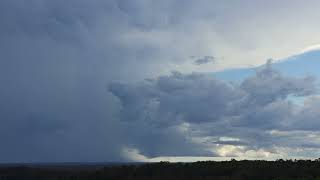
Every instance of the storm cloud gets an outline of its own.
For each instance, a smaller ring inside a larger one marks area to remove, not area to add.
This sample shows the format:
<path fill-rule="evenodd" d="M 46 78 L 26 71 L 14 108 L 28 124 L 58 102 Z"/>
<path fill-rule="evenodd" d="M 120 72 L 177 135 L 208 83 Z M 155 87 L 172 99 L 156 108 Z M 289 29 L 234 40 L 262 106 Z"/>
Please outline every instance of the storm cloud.
<path fill-rule="evenodd" d="M 168 28 L 171 24 L 179 24 L 186 20 L 174 10 L 171 2 L 157 3 L 149 3 L 145 1 L 113 1 L 93 0 L 47 1 L 31 0 L 27 2 L 5 0 L 0 2 L 0 84 L 0 117 L 1 121 L 0 132 L 0 162 L 91 161 L 117 161 L 128 160 L 123 157 L 122 150 L 128 143 L 125 126 L 118 121 L 117 115 L 120 110 L 121 105 L 117 98 L 108 92 L 107 84 L 116 80 L 128 82 L 140 80 L 146 77 L 153 77 L 168 70 L 169 64 L 178 64 L 183 58 L 177 58 L 176 54 L 185 50 L 191 43 L 186 46 L 177 46 L 171 43 L 174 41 L 185 44 L 182 36 L 173 38 L 175 33 L 170 35 Z M 169 142 L 172 146 L 178 142 L 183 142 L 184 138 L 176 136 Z M 150 11 L 146 7 L 158 10 L 155 16 L 149 16 Z M 172 129 L 172 137 L 175 133 Z M 167 20 L 163 21 L 164 15 Z"/>
<path fill-rule="evenodd" d="M 139 78 L 139 73 L 133 68 L 137 64 L 135 56 L 137 49 L 126 50 L 118 39 L 122 31 L 130 30 L 130 26 L 113 1 L 42 1 L 32 0 L 27 2 L 9 1 L 0 1 L 0 20 L 1 26 L 0 35 L 1 39 L 0 48 L 0 80 L 1 84 L 0 95 L 1 144 L 0 157 L 0 162 L 77 161 L 121 161 L 122 136 L 119 132 L 117 122 L 113 114 L 118 108 L 117 102 L 107 91 L 106 85 L 110 79 Z M 135 77 L 124 74 L 135 72 Z M 140 62 L 148 67 L 148 63 Z"/>
<path fill-rule="evenodd" d="M 306 134 L 300 133 L 295 137 L 296 132 L 307 132 L 314 133 L 319 129 L 311 127 L 318 115 L 316 110 L 317 106 L 318 83 L 315 78 L 309 77 L 298 78 L 286 76 L 272 68 L 269 62 L 253 76 L 249 77 L 239 84 L 224 82 L 206 74 L 183 74 L 175 72 L 167 76 L 161 76 L 155 79 L 149 79 L 143 82 L 130 84 L 112 83 L 108 89 L 120 100 L 122 107 L 119 120 L 132 124 L 147 125 L 150 132 L 174 127 L 187 128 L 181 134 L 189 137 L 189 141 L 199 143 L 205 149 L 212 152 L 212 156 L 219 156 L 219 145 L 230 145 L 230 147 L 241 147 L 240 150 L 248 152 L 253 151 L 261 151 L 272 152 L 274 148 L 292 148 L 317 146 L 318 141 L 311 140 L 307 143 L 301 135 L 306 136 Z M 296 104 L 292 102 L 294 98 L 308 97 L 304 104 Z M 148 149 L 149 143 L 136 148 Z M 281 138 L 277 137 L 277 132 L 281 133 Z M 132 138 L 131 142 L 136 141 Z"/>
<path fill-rule="evenodd" d="M 300 44 L 299 33 L 288 34 L 288 38 L 281 33 L 281 43 L 288 39 L 294 41 L 287 44 L 277 44 L 281 47 L 291 47 L 280 53 L 276 50 L 270 52 L 270 47 L 276 47 L 267 37 L 279 37 L 277 30 L 292 25 L 284 23 L 275 28 L 267 23 L 257 27 L 256 22 L 269 22 L 264 19 L 278 19 L 282 12 L 280 7 L 270 11 L 270 4 L 258 3 L 254 6 L 246 6 L 252 2 L 230 4 L 219 1 L 186 1 L 183 5 L 180 1 L 78 0 L 30 0 L 26 1 L 8 0 L 0 0 L 0 9 L 0 162 L 124 161 L 135 160 L 124 152 L 138 152 L 146 158 L 164 156 L 210 156 L 251 155 L 255 153 L 261 156 L 267 152 L 288 154 L 286 148 L 305 147 L 312 150 L 319 145 L 317 123 L 319 102 L 316 78 L 309 77 L 301 78 L 284 76 L 267 65 L 253 77 L 249 77 L 240 84 L 229 83 L 215 78 L 208 74 L 196 73 L 191 71 L 213 71 L 248 63 L 255 65 L 261 64 L 266 57 L 286 55 L 306 44 Z M 194 56 L 207 58 L 197 64 L 208 63 L 204 66 L 196 66 L 185 57 Z M 217 64 L 208 62 L 210 54 L 224 58 Z M 305 98 L 304 103 L 294 104 L 294 98 Z M 293 13 L 296 7 L 301 7 L 300 3 L 292 3 Z M 263 21 L 254 19 L 247 21 L 248 17 L 262 17 Z M 308 20 L 308 25 L 316 25 L 311 18 L 303 18 Z M 261 12 L 260 16 L 252 16 L 257 9 Z M 319 36 L 313 36 L 307 43 L 311 43 Z M 263 42 L 267 48 L 256 45 Z M 303 30 L 309 34 L 313 32 L 308 29 Z M 275 18 L 268 13 L 275 12 Z M 309 141 L 301 141 L 310 136 Z M 231 29 L 243 29 L 236 32 Z M 271 26 L 273 31 L 267 31 Z"/>

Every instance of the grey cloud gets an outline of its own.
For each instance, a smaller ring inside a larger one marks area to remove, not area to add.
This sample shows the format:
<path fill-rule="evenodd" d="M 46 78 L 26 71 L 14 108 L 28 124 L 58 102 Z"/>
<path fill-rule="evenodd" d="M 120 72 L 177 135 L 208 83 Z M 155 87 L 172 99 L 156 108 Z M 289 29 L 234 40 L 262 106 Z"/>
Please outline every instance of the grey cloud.
<path fill-rule="evenodd" d="M 128 136 L 126 140 L 127 147 L 139 149 L 142 154 L 148 157 L 175 156 L 217 156 L 217 154 L 213 153 L 207 149 L 205 145 L 193 142 L 183 133 L 179 131 L 179 125 L 175 126 L 173 125 L 169 127 L 155 127 L 143 122 L 132 122 L 127 124 L 125 132 Z"/>
<path fill-rule="evenodd" d="M 292 103 L 290 99 L 296 96 L 305 96 L 316 95 L 318 92 L 316 79 L 310 77 L 302 78 L 298 78 L 288 77 L 273 69 L 270 64 L 266 64 L 263 68 L 258 71 L 255 76 L 250 77 L 243 81 L 240 85 L 227 83 L 205 74 L 183 74 L 175 72 L 168 76 L 162 76 L 156 79 L 150 80 L 144 82 L 131 84 L 112 84 L 109 89 L 111 93 L 118 97 L 123 106 L 120 119 L 125 122 L 139 124 L 147 124 L 152 130 L 178 126 L 184 123 L 189 123 L 190 127 L 189 132 L 191 137 L 232 137 L 239 138 L 239 141 L 210 141 L 203 144 L 218 144 L 244 146 L 248 149 L 268 149 L 271 151 L 275 146 L 298 147 L 308 146 L 300 139 L 294 138 L 298 141 L 294 143 L 287 136 L 277 140 L 274 136 L 268 133 L 273 130 L 284 131 L 308 130 L 308 125 L 313 124 L 317 115 L 315 99 L 309 101 L 308 104 L 303 106 Z M 308 142 L 309 146 L 315 146 L 317 142 Z M 287 140 L 289 140 L 285 143 L 281 143 Z M 313 130 L 317 129 L 315 126 Z"/>
<path fill-rule="evenodd" d="M 172 62 L 176 63 L 183 60 L 176 58 L 176 52 L 185 52 L 187 46 L 181 46 L 176 44 L 184 44 L 184 35 L 175 36 L 176 30 L 184 26 L 184 22 L 191 25 L 212 11 L 203 12 L 200 7 L 191 13 L 189 5 L 182 5 L 177 1 L 158 2 L 136 1 L 110 1 L 94 0 L 46 1 L 31 0 L 27 2 L 20 2 L 13 0 L 2 0 L 0 4 L 0 81 L 1 85 L 0 94 L 0 135 L 0 162 L 25 161 L 116 161 L 125 160 L 120 153 L 123 147 L 130 143 L 126 133 L 126 127 L 116 116 L 122 108 L 127 110 L 132 119 L 146 119 L 157 116 L 157 112 L 152 112 L 157 106 L 157 99 L 148 100 L 159 95 L 159 90 L 154 91 L 152 85 L 132 87 L 127 90 L 118 85 L 113 87 L 119 95 L 127 95 L 130 99 L 120 101 L 107 91 L 106 85 L 112 81 L 134 82 L 143 78 L 157 75 Z M 171 137 L 156 135 L 160 142 L 168 142 L 174 148 L 167 152 L 164 148 L 156 154 L 149 149 L 144 151 L 152 155 L 169 154 L 178 149 L 178 144 L 187 149 L 192 149 L 190 143 L 181 143 L 186 141 L 183 136 L 177 137 L 179 133 L 171 133 Z M 149 102 L 148 112 L 140 113 L 141 104 Z M 139 90 L 149 94 L 147 98 L 139 95 Z M 144 144 L 151 143 L 146 134 L 140 134 L 146 138 Z M 203 152 L 202 148 L 195 148 L 192 152 Z M 171 113 L 164 116 L 170 122 Z M 154 123 L 164 127 L 166 123 Z M 193 19 L 187 19 L 186 14 Z M 21 153 L 18 149 L 25 149 Z M 161 147 L 159 143 L 157 150 Z"/>
<path fill-rule="evenodd" d="M 113 84 L 110 85 L 110 91 L 120 99 L 125 108 L 123 110 L 123 114 L 129 117 L 138 116 L 142 119 L 132 119 L 137 120 L 142 120 L 146 118 L 144 110 L 149 108 L 150 106 L 154 106 L 156 112 L 147 114 L 155 114 L 155 117 L 147 117 L 152 119 L 149 122 L 162 123 L 169 121 L 166 123 L 173 123 L 172 118 L 177 116 L 176 120 L 182 119 L 188 122 L 192 122 L 213 121 L 217 120 L 226 113 L 228 104 L 230 101 L 235 100 L 239 96 L 238 92 L 234 91 L 231 86 L 213 78 L 202 74 L 196 74 L 184 75 L 176 72 L 169 76 L 163 76 L 153 81 L 144 82 L 140 84 L 129 85 Z M 162 121 L 158 121 L 159 115 L 164 117 L 161 117 Z"/>
<path fill-rule="evenodd" d="M 118 161 L 125 160 L 120 153 L 123 147 L 128 146 L 135 147 L 150 157 L 166 155 L 217 155 L 205 145 L 192 141 L 196 135 L 220 136 L 225 135 L 238 137 L 258 146 L 264 147 L 271 141 L 264 131 L 280 127 L 284 130 L 298 129 L 313 130 L 312 122 L 316 122 L 315 104 L 301 108 L 284 103 L 288 95 L 300 96 L 313 94 L 314 80 L 283 77 L 274 72 L 270 75 L 258 75 L 240 85 L 231 85 L 206 75 L 196 74 L 187 75 L 178 73 L 149 80 L 140 83 L 136 82 L 147 77 L 155 77 L 164 71 L 170 71 L 168 64 L 186 61 L 183 57 L 193 54 L 206 54 L 216 47 L 209 47 L 207 34 L 202 32 L 209 25 L 215 24 L 217 35 L 234 39 L 235 34 L 225 31 L 231 28 L 233 13 L 225 19 L 222 15 L 226 8 L 232 10 L 231 6 L 217 1 L 213 7 L 210 0 L 199 3 L 174 1 L 139 1 L 67 0 L 45 1 L 31 0 L 24 2 L 13 0 L 1 0 L 0 5 L 0 86 L 0 162 L 65 161 Z M 271 92 L 264 90 L 277 85 Z M 187 123 L 189 127 L 183 127 L 181 123 Z M 124 83 L 110 83 L 118 80 Z M 108 91 L 105 84 L 111 84 Z M 228 26 L 216 27 L 224 23 Z M 191 38 L 197 32 L 197 38 Z M 233 43 L 245 42 L 237 40 Z M 296 108 L 300 113 L 296 116 Z M 265 138 L 266 142 L 258 141 Z"/>
<path fill-rule="evenodd" d="M 319 110 L 320 100 L 318 96 L 315 97 L 311 97 L 306 99 L 302 108 L 298 109 L 298 113 L 294 113 L 295 117 L 291 123 L 289 124 L 291 128 L 293 128 L 297 130 L 301 129 L 304 130 L 317 131 L 320 124 L 318 119 L 320 114 L 319 113 L 318 108 Z"/>
<path fill-rule="evenodd" d="M 254 110 L 259 111 L 257 114 L 270 119 L 265 115 L 272 114 L 277 114 L 277 111 L 290 111 L 292 104 L 286 100 L 290 95 L 295 96 L 303 96 L 317 94 L 317 85 L 315 79 L 311 78 L 294 78 L 283 76 L 268 65 L 258 71 L 256 75 L 245 80 L 240 85 L 227 83 L 216 79 L 208 75 L 202 74 L 189 74 L 185 75 L 178 72 L 174 72 L 168 76 L 161 76 L 156 79 L 134 84 L 124 84 L 114 83 L 109 86 L 110 92 L 118 97 L 126 108 L 122 110 L 130 109 L 139 106 L 147 107 L 149 102 L 153 102 L 158 105 L 157 109 L 167 113 L 179 114 L 186 122 L 203 122 L 219 120 L 225 116 L 240 116 Z"/>
<path fill-rule="evenodd" d="M 198 59 L 194 61 L 194 64 L 197 65 L 201 65 L 205 64 L 212 63 L 216 60 L 215 59 L 213 56 L 205 56 L 203 57 Z"/>
<path fill-rule="evenodd" d="M 317 90 L 316 84 L 314 83 L 315 79 L 312 77 L 299 78 L 285 77 L 280 73 L 271 68 L 268 62 L 265 67 L 257 72 L 256 76 L 248 78 L 241 84 L 241 88 L 248 92 L 249 97 L 251 101 L 256 101 L 252 103 L 261 104 L 259 103 L 266 104 L 272 102 L 278 99 L 285 99 L 288 95 L 299 96 L 304 96 L 314 94 Z"/>
<path fill-rule="evenodd" d="M 107 92 L 106 85 L 111 80 L 135 80 L 153 72 L 151 66 L 158 63 L 148 61 L 136 55 L 140 52 L 147 52 L 144 47 L 128 48 L 123 41 L 123 33 L 130 31 L 135 28 L 117 7 L 115 1 L 102 1 L 98 0 L 90 1 L 40 1 L 34 0 L 23 2 L 5 0 L 0 2 L 0 38 L 0 81 L 1 85 L 0 94 L 0 136 L 0 162 L 77 161 L 123 161 L 121 150 L 125 142 L 122 127 L 114 116 L 119 111 L 120 105 L 117 99 Z M 139 71 L 144 67 L 145 71 Z"/>

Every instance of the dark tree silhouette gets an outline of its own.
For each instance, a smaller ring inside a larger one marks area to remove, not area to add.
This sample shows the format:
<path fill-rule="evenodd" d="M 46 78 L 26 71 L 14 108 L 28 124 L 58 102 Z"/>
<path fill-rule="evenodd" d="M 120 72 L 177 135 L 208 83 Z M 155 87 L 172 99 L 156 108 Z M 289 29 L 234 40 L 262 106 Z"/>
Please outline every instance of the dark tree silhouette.
<path fill-rule="evenodd" d="M 240 161 L 233 159 L 231 161 L 215 162 L 211 161 L 207 161 L 191 163 L 171 163 L 167 162 L 151 163 L 105 166 L 99 165 L 83 166 L 66 166 L 44 167 L 38 166 L 0 167 L 0 180 L 152 180 L 200 180 L 219 179 L 217 180 L 233 179 L 237 180 L 244 179 L 260 179 L 320 179 L 320 159 L 312 160 L 284 160 L 280 159 L 275 161 L 250 161 L 246 160 Z"/>

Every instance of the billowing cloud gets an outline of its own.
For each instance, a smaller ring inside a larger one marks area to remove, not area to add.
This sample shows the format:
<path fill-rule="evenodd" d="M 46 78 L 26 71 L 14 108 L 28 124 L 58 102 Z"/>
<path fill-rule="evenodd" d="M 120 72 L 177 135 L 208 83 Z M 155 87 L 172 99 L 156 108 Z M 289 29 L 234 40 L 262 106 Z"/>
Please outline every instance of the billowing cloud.
<path fill-rule="evenodd" d="M 211 76 L 204 74 L 183 74 L 175 72 L 168 76 L 161 76 L 155 79 L 149 79 L 143 82 L 130 84 L 112 83 L 108 89 L 119 99 L 122 105 L 120 120 L 129 124 L 147 127 L 149 133 L 158 131 L 167 132 L 163 130 L 179 127 L 184 128 L 184 131 L 175 130 L 185 136 L 187 141 L 195 143 L 204 149 L 212 152 L 212 156 L 227 155 L 239 156 L 246 152 L 257 152 L 262 151 L 267 154 L 274 153 L 276 148 L 308 148 L 320 145 L 315 139 L 306 143 L 300 135 L 307 136 L 302 133 L 296 134 L 297 131 L 312 133 L 318 131 L 317 126 L 309 126 L 316 123 L 314 118 L 318 116 L 316 98 L 312 98 L 318 94 L 317 81 L 312 77 L 296 78 L 285 76 L 271 67 L 269 62 L 253 76 L 246 79 L 240 84 L 232 84 L 218 80 Z M 313 97 L 304 104 L 297 105 L 291 102 L 291 98 L 308 96 Z M 135 148 L 149 149 L 150 144 L 136 144 Z M 229 148 L 236 148 L 229 153 L 225 153 L 226 149 L 220 150 L 225 146 Z M 286 132 L 279 139 L 276 132 Z M 131 144 L 135 144 L 136 139 L 130 139 Z M 134 134 L 138 132 L 128 131 Z M 164 133 L 164 137 L 168 134 Z M 163 143 L 164 146 L 169 146 Z"/>

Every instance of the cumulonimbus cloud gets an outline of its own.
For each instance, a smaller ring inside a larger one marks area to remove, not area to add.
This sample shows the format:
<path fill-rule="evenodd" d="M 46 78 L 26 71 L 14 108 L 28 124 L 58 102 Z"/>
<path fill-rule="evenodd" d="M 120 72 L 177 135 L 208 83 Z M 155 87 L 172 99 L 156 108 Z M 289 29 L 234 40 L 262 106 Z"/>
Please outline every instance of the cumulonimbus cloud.
<path fill-rule="evenodd" d="M 215 145 L 222 145 L 239 146 L 243 147 L 249 151 L 252 150 L 263 149 L 270 152 L 272 148 L 294 148 L 307 146 L 304 141 L 300 140 L 294 142 L 290 140 L 295 131 L 314 131 L 318 128 L 312 128 L 307 125 L 313 124 L 318 113 L 316 110 L 318 102 L 318 98 L 309 98 L 308 103 L 302 104 L 295 104 L 291 101 L 296 97 L 315 97 L 318 93 L 317 80 L 311 77 L 296 78 L 283 75 L 271 67 L 269 62 L 265 66 L 258 70 L 254 76 L 249 77 L 239 84 L 232 84 L 216 79 L 208 74 L 183 74 L 175 72 L 168 76 L 161 76 L 155 79 L 145 81 L 140 83 L 126 84 L 116 83 L 110 84 L 109 89 L 111 93 L 118 97 L 122 105 L 122 109 L 120 119 L 125 122 L 139 126 L 147 127 L 150 131 L 161 131 L 165 129 L 182 126 L 187 123 L 188 129 L 183 132 L 176 131 L 182 136 L 186 136 L 189 141 L 195 143 L 195 139 L 208 139 L 200 144 L 198 140 L 198 146 L 207 151 L 210 146 L 212 152 L 218 154 L 218 149 Z M 279 140 L 272 132 L 290 132 L 291 136 L 283 135 Z M 149 144 L 141 144 L 137 148 L 148 149 Z M 224 137 L 232 137 L 233 139 L 226 141 Z M 319 143 L 310 140 L 309 144 L 316 144 Z M 134 144 L 135 140 L 133 138 L 130 142 Z M 130 133 L 137 133 L 133 131 Z M 163 145 L 166 146 L 165 141 Z"/>
<path fill-rule="evenodd" d="M 310 98 L 301 105 L 293 104 L 290 100 L 291 96 L 314 95 L 313 78 L 293 78 L 266 71 L 248 79 L 240 85 L 233 85 L 202 74 L 188 74 L 174 73 L 169 76 L 162 76 L 138 83 L 133 82 L 149 77 L 156 77 L 173 69 L 186 72 L 192 71 L 196 68 L 200 71 L 208 71 L 219 70 L 241 64 L 252 64 L 257 65 L 266 57 L 282 57 L 301 47 L 305 47 L 317 41 L 318 25 L 316 16 L 308 13 L 301 13 L 302 18 L 292 18 L 296 13 L 283 19 L 283 9 L 272 7 L 272 1 L 261 4 L 250 1 L 233 2 L 205 0 L 200 2 L 171 0 L 164 1 L 90 0 L 30 0 L 26 1 L 10 0 L 0 0 L 0 122 L 0 162 L 97 161 L 124 161 L 120 153 L 123 147 L 135 148 L 147 157 L 189 155 L 199 156 L 204 155 L 234 154 L 241 149 L 232 147 L 238 144 L 250 149 L 271 147 L 273 144 L 291 147 L 317 147 L 317 110 L 319 100 L 315 97 Z M 211 54 L 218 58 L 219 62 L 195 67 L 185 58 L 193 55 L 200 57 Z M 290 12 L 296 12 L 304 6 L 303 10 L 318 6 L 302 2 L 294 3 L 290 2 L 285 4 L 290 8 Z M 291 25 L 299 21 L 308 24 L 295 32 Z M 300 143 L 308 133 L 312 135 L 305 144 Z M 106 85 L 114 81 L 121 81 L 125 83 L 112 83 L 106 93 Z M 213 146 L 218 143 L 231 146 L 220 148 Z"/>

